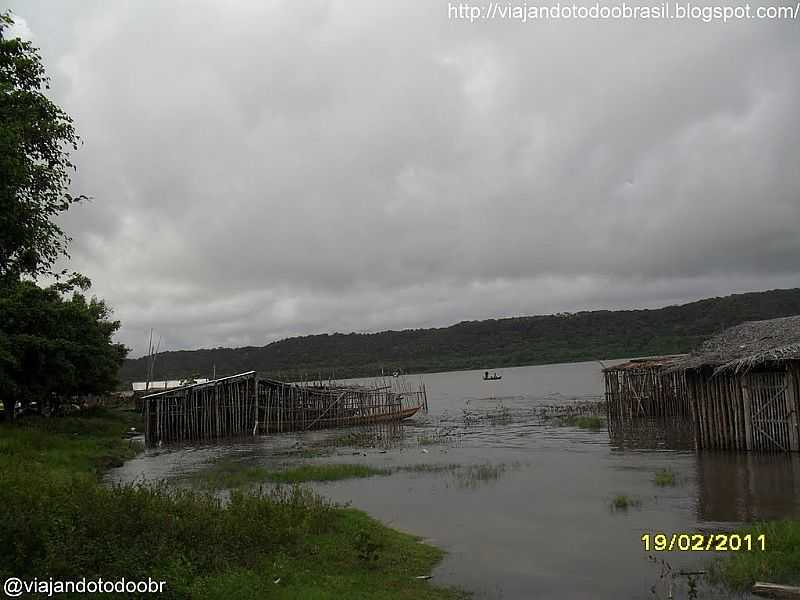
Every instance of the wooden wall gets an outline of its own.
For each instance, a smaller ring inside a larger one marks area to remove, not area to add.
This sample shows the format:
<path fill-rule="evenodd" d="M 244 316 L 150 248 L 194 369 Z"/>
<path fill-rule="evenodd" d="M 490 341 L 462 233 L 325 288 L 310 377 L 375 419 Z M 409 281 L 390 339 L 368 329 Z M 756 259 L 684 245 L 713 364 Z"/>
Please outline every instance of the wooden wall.
<path fill-rule="evenodd" d="M 148 446 L 173 442 L 181 443 L 205 441 L 252 434 L 256 421 L 256 377 L 254 372 L 167 391 L 144 398 L 145 442 Z"/>
<path fill-rule="evenodd" d="M 800 451 L 800 432 L 798 428 L 798 408 L 800 372 L 797 364 L 741 374 L 727 373 L 713 376 L 710 369 L 686 372 L 686 380 L 693 412 L 692 417 L 697 448 L 766 451 Z"/>
<path fill-rule="evenodd" d="M 427 396 L 424 384 L 414 387 L 403 381 L 393 380 L 392 384 L 370 388 L 358 386 L 313 386 L 258 379 L 254 371 L 205 383 L 178 388 L 144 397 L 145 443 L 150 446 L 166 443 L 202 442 L 240 436 L 348 426 L 360 426 L 406 418 L 427 407 Z"/>
<path fill-rule="evenodd" d="M 661 367 L 636 369 L 629 368 L 621 369 L 609 369 L 604 372 L 606 405 L 610 423 L 623 422 L 639 418 L 668 417 L 680 417 L 689 422 L 691 411 L 683 373 L 679 371 L 669 371 Z"/>

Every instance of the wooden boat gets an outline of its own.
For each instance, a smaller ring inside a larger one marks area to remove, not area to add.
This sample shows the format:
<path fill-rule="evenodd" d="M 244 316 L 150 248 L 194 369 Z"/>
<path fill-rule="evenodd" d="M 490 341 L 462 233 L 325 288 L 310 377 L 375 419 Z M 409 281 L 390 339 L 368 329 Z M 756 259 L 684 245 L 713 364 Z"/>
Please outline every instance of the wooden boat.
<path fill-rule="evenodd" d="M 328 428 L 347 427 L 404 420 L 413 416 L 424 406 L 424 392 L 420 390 L 401 394 L 392 391 L 387 386 L 368 388 L 362 386 L 308 387 L 278 381 L 261 379 L 259 383 L 259 431 L 264 433 L 311 430 Z"/>
<path fill-rule="evenodd" d="M 305 429 L 309 430 L 350 427 L 353 427 L 405 420 L 414 416 L 422 407 L 422 404 L 407 408 L 403 408 L 397 411 L 387 411 L 364 415 L 355 414 L 348 416 L 338 416 L 320 419 L 314 423 L 308 425 Z M 269 432 L 274 432 L 278 431 L 277 427 L 274 429 L 269 427 Z M 266 434 L 267 430 L 265 426 L 261 431 Z M 286 428 L 282 431 L 288 431 Z M 303 430 L 299 428 L 295 430 Z"/>

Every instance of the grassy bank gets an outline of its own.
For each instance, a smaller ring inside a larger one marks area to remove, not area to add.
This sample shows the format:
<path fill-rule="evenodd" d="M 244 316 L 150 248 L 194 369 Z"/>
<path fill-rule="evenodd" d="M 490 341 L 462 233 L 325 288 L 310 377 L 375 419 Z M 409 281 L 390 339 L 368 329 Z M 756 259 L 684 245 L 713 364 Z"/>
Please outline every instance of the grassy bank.
<path fill-rule="evenodd" d="M 800 521 L 775 521 L 749 527 L 736 532 L 743 536 L 748 534 L 752 536 L 753 551 L 730 552 L 714 562 L 710 571 L 711 582 L 723 584 L 734 591 L 748 591 L 756 580 L 789 585 L 800 585 Z M 761 533 L 765 535 L 766 550 L 762 551 L 756 540 Z"/>
<path fill-rule="evenodd" d="M 28 422 L 18 426 L 0 425 L 0 577 L 72 579 L 86 577 L 166 580 L 166 598 L 419 598 L 442 599 L 459 597 L 456 592 L 435 587 L 415 577 L 428 574 L 441 557 L 441 551 L 381 525 L 360 512 L 334 507 L 306 489 L 285 487 L 269 492 L 232 492 L 228 503 L 199 492 L 141 485 L 110 488 L 97 484 L 99 473 L 138 451 L 121 437 L 129 425 L 121 416 L 103 412 L 90 416 Z"/>

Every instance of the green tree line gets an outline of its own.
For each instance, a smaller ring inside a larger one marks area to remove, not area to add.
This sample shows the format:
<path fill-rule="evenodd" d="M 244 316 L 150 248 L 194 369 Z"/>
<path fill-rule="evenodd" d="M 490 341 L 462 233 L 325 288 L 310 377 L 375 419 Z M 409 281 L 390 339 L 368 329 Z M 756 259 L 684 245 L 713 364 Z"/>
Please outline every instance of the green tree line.
<path fill-rule="evenodd" d="M 357 333 L 312 335 L 281 340 L 261 347 L 221 348 L 160 353 L 156 360 L 156 378 L 180 378 L 188 376 L 208 376 L 214 367 L 218 376 L 253 370 L 275 377 L 296 378 L 373 376 L 398 370 L 417 373 L 467 369 L 490 369 L 502 367 L 685 352 L 697 346 L 702 340 L 726 328 L 748 320 L 766 319 L 800 314 L 800 288 L 740 294 L 649 310 L 596 311 L 464 322 L 445 328 L 420 329 L 363 334 Z M 146 367 L 146 358 L 125 360 L 120 377 L 126 381 L 143 380 Z"/>

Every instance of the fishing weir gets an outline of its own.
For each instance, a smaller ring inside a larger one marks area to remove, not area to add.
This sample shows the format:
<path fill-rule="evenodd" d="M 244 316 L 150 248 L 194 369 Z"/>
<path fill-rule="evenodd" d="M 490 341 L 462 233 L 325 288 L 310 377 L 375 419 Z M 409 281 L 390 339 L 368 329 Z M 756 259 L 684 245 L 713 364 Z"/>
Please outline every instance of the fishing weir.
<path fill-rule="evenodd" d="M 427 394 L 424 382 L 414 386 L 404 378 L 393 378 L 372 387 L 326 383 L 290 383 L 258 377 L 255 371 L 244 373 L 148 395 L 142 398 L 145 426 L 145 444 L 150 447 L 168 443 L 203 443 L 228 438 L 329 428 L 346 427 L 398 421 L 409 418 L 421 410 L 427 411 Z"/>

